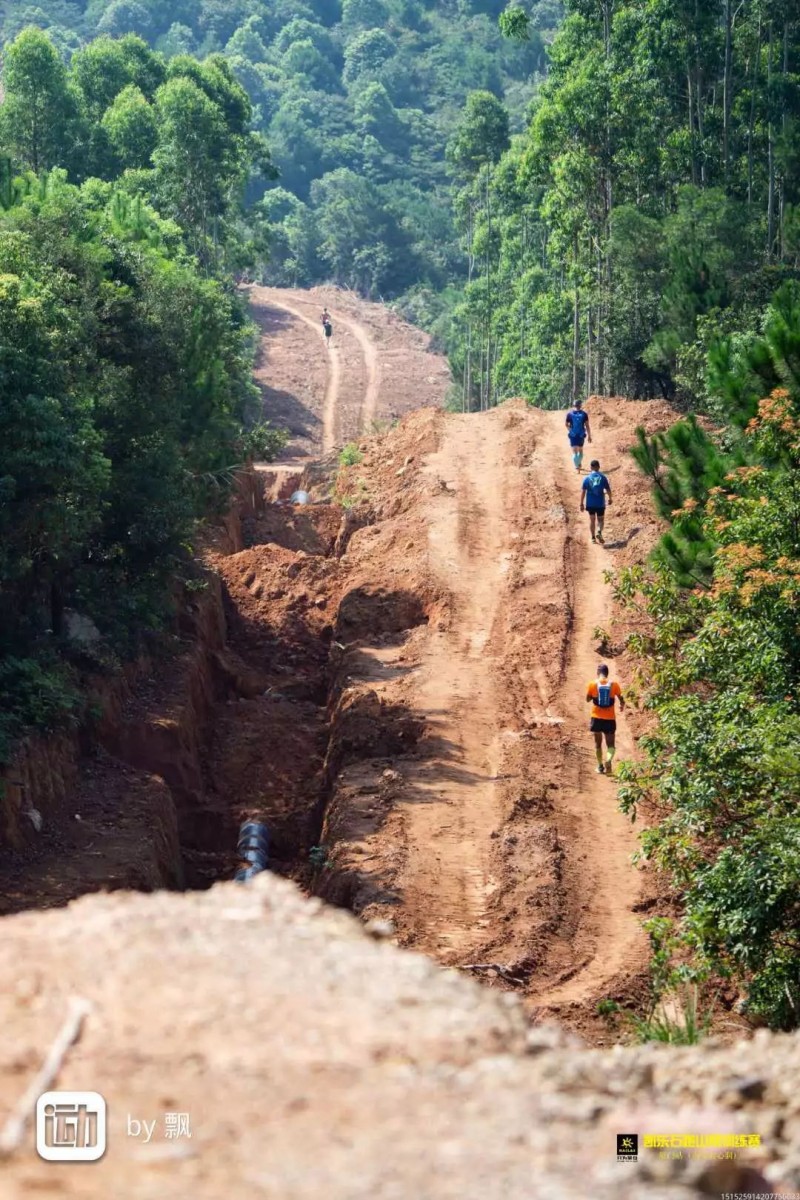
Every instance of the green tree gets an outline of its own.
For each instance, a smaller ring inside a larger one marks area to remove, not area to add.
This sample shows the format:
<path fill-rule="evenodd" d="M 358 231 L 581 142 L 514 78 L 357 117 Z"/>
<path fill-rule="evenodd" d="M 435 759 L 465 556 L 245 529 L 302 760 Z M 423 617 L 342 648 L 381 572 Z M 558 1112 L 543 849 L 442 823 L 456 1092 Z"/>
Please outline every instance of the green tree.
<path fill-rule="evenodd" d="M 0 274 L 0 370 L 3 380 L 3 403 L 0 407 L 0 434 L 4 446 L 0 486 L 0 602 L 4 611 L 1 625 L 6 639 L 0 650 L 18 649 L 20 618 L 29 627 L 42 620 L 60 634 L 64 602 L 64 581 L 80 559 L 83 546 L 100 523 L 102 498 L 110 470 L 92 421 L 91 402 L 73 395 L 60 359 L 56 321 L 70 322 L 65 306 L 55 304 L 45 285 L 32 288 L 17 274 Z M 16 259 L 24 270 L 25 250 Z"/>
<path fill-rule="evenodd" d="M 617 592 L 630 605 L 643 607 L 650 632 L 635 639 L 634 649 L 645 656 L 646 698 L 659 723 L 642 742 L 645 761 L 626 767 L 621 802 L 630 812 L 647 799 L 658 817 L 642 836 L 644 855 L 669 872 L 682 897 L 683 917 L 678 928 L 684 951 L 681 970 L 732 977 L 748 991 L 748 1008 L 778 1027 L 796 1027 L 800 1018 L 800 946 L 797 939 L 797 891 L 800 878 L 797 801 L 800 728 L 794 699 L 800 678 L 800 664 L 795 650 L 800 579 L 800 410 L 788 389 L 777 389 L 759 403 L 759 414 L 748 429 L 751 459 L 769 461 L 779 449 L 785 461 L 779 470 L 751 464 L 731 470 L 702 502 L 687 499 L 681 519 L 696 523 L 714 545 L 713 588 L 686 592 L 664 567 L 649 579 L 641 569 L 622 574 Z"/>
<path fill-rule="evenodd" d="M 447 155 L 449 161 L 457 172 L 466 177 L 474 177 L 484 165 L 497 163 L 509 146 L 509 128 L 508 115 L 502 103 L 491 92 L 472 92 L 468 98 L 462 120 L 448 148 Z"/>
<path fill-rule="evenodd" d="M 68 89 L 66 71 L 52 43 L 40 30 L 30 28 L 22 31 L 5 51 L 3 72 L 4 102 L 0 111 L 0 139 L 19 162 L 37 172 L 55 165 L 69 152 L 69 135 L 75 112 L 73 100 Z"/>
<path fill-rule="evenodd" d="M 151 13 L 147 6 L 137 0 L 114 0 L 105 10 L 97 25 L 98 32 L 115 37 L 125 34 L 134 33 L 146 38 L 153 33 L 153 23 Z"/>
<path fill-rule="evenodd" d="M 366 75 L 376 76 L 396 52 L 396 47 L 391 37 L 381 29 L 370 29 L 356 35 L 345 47 L 344 81 L 350 83 Z"/>
<path fill-rule="evenodd" d="M 386 211 L 376 188 L 369 181 L 347 169 L 339 169 L 314 182 L 311 191 L 311 199 L 318 213 L 319 251 L 322 260 L 327 263 L 336 282 L 357 288 L 368 295 L 379 294 L 382 288 L 409 278 L 413 270 L 407 237 L 392 214 Z"/>
<path fill-rule="evenodd" d="M 149 167 L 159 139 L 158 123 L 155 111 L 138 87 L 130 85 L 120 92 L 103 116 L 102 124 L 120 169 Z"/>
<path fill-rule="evenodd" d="M 357 31 L 381 29 L 387 25 L 389 18 L 389 9 L 384 0 L 342 0 L 342 27 L 348 36 Z"/>

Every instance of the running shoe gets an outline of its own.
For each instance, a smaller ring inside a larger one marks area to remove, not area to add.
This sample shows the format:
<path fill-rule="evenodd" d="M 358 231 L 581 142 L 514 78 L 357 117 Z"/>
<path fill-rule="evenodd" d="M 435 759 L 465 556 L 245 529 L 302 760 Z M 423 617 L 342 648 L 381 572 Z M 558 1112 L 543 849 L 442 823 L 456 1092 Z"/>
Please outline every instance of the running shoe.
<path fill-rule="evenodd" d="M 602 534 L 598 532 L 597 538 L 597 542 L 601 543 L 599 544 L 604 544 L 604 538 Z"/>
<path fill-rule="evenodd" d="M 605 766 L 603 764 L 599 764 L 597 768 L 597 773 L 602 775 L 605 774 L 606 770 Z"/>

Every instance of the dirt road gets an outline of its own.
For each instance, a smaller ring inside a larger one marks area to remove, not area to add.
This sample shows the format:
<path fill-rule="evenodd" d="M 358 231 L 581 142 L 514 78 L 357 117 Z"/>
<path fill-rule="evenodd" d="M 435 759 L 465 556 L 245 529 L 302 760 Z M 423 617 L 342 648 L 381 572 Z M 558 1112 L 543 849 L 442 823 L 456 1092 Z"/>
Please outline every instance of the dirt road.
<path fill-rule="evenodd" d="M 559 727 L 564 735 L 564 774 L 552 820 L 564 855 L 562 876 L 571 909 L 579 914 L 571 937 L 573 958 L 562 981 L 537 996 L 541 1005 L 562 1005 L 578 1001 L 618 973 L 640 946 L 641 934 L 634 910 L 641 888 L 629 860 L 636 847 L 635 832 L 618 811 L 614 784 L 599 776 L 587 731 L 586 683 L 595 676 L 597 656 L 593 648 L 592 630 L 604 624 L 609 599 L 602 575 L 608 559 L 598 547 L 588 548 L 576 498 L 579 482 L 565 452 L 561 413 L 527 418 L 537 429 L 530 465 L 513 453 L 520 429 L 501 413 L 487 418 L 456 417 L 448 422 L 441 450 L 430 459 L 428 469 L 453 486 L 455 500 L 444 494 L 429 512 L 429 548 L 433 575 L 454 597 L 450 630 L 432 636 L 417 688 L 419 710 L 441 739 L 456 747 L 462 778 L 442 782 L 429 762 L 425 771 L 431 804 L 408 806 L 406 834 L 412 847 L 401 884 L 416 926 L 408 937 L 419 949 L 446 949 L 451 956 L 478 955 L 492 931 L 488 902 L 501 886 L 494 845 L 507 813 L 502 782 L 511 773 L 505 751 L 509 736 L 519 732 L 507 702 L 507 634 L 514 628 L 509 602 L 515 586 L 514 564 L 540 585 L 561 565 L 570 606 L 565 616 L 569 629 L 563 678 L 556 682 L 544 646 L 522 697 L 528 722 Z M 525 556 L 524 563 L 514 563 L 520 517 L 533 516 L 545 497 L 557 500 L 548 509 L 561 527 L 565 550 L 560 557 Z M 633 749 L 623 719 L 619 743 L 623 755 Z M 536 624 L 526 630 L 535 652 Z M 527 766 L 536 770 L 535 752 Z"/>
<path fill-rule="evenodd" d="M 648 955 L 640 920 L 651 900 L 646 879 L 630 865 L 636 833 L 618 811 L 615 781 L 597 775 L 584 692 L 597 667 L 598 628 L 612 629 L 611 645 L 625 642 L 602 572 L 645 557 L 658 532 L 646 483 L 626 453 L 640 422 L 652 433 L 673 419 L 665 404 L 591 399 L 595 452 L 615 486 L 606 547 L 591 545 L 560 415 L 513 401 L 484 414 L 454 415 L 442 411 L 450 373 L 424 337 L 386 310 L 328 288 L 302 293 L 253 288 L 253 311 L 265 330 L 261 378 L 267 415 L 294 431 L 286 471 L 308 479 L 317 502 L 304 508 L 263 503 L 264 475 L 254 476 L 239 522 L 234 515 L 206 557 L 221 586 L 188 621 L 182 666 L 145 667 L 135 694 L 113 710 L 103 734 L 108 761 L 63 770 L 58 812 L 48 799 L 52 772 L 42 752 L 41 788 L 28 787 L 33 807 L 44 809 L 45 833 L 8 857 L 4 878 L 15 908 L 63 902 L 87 887 L 202 885 L 235 871 L 235 830 L 247 818 L 270 825 L 273 869 L 359 914 L 391 918 L 398 943 L 519 992 L 536 1013 L 553 1012 L 601 1041 L 604 1031 L 584 1028 L 601 997 L 629 998 L 641 986 Z M 329 465 L 305 472 L 306 462 L 352 438 L 360 444 L 350 466 L 337 466 L 337 493 L 350 503 L 329 502 Z M 112 856 L 108 835 L 136 784 L 140 802 L 123 845 Z M 633 753 L 636 715 L 619 721 L 620 758 Z M 317 321 L 324 304 L 335 317 L 335 346 L 327 349 Z M 360 436 L 370 421 L 404 413 L 375 436 Z M 626 686 L 631 670 L 624 656 L 610 663 Z M 128 844 L 142 846 L 141 863 L 127 862 Z"/>
<path fill-rule="evenodd" d="M 451 378 L 445 357 L 431 351 L 429 337 L 381 305 L 370 304 L 331 286 L 307 290 L 255 287 L 248 289 L 253 314 L 262 331 L 261 355 L 256 374 L 264 399 L 264 416 L 289 430 L 292 438 L 286 457 L 290 459 L 307 458 L 327 453 L 371 430 L 376 423 L 387 422 L 422 404 L 442 404 Z M 327 307 L 332 315 L 333 337 L 327 345 L 320 320 L 323 307 Z"/>
<path fill-rule="evenodd" d="M 562 1013 L 593 1010 L 597 1000 L 641 979 L 648 959 L 640 912 L 646 902 L 643 876 L 630 864 L 638 833 L 618 810 L 615 781 L 597 774 L 585 693 L 599 660 L 597 631 L 612 624 L 611 595 L 603 571 L 643 555 L 656 532 L 645 487 L 626 454 L 637 421 L 665 424 L 663 406 L 603 401 L 594 404 L 595 453 L 615 486 L 605 547 L 590 544 L 587 518 L 579 512 L 580 480 L 571 463 L 561 414 L 531 410 L 516 401 L 486 414 L 432 418 L 429 453 L 414 455 L 413 428 L 384 461 L 378 453 L 358 468 L 372 490 L 392 493 L 391 465 L 403 460 L 401 497 L 387 506 L 403 506 L 387 531 L 351 551 L 361 593 L 380 583 L 385 598 L 400 595 L 390 563 L 402 545 L 402 569 L 428 601 L 429 618 L 390 643 L 366 633 L 347 663 L 348 688 L 377 695 L 382 711 L 410 713 L 424 730 L 413 753 L 391 760 L 401 779 L 378 819 L 366 825 L 360 796 L 375 793 L 363 761 L 342 772 L 331 804 L 329 828 L 340 873 L 356 872 L 358 903 L 367 914 L 391 917 L 401 942 L 449 964 L 508 979 L 523 988 L 532 1008 Z M 619 758 L 634 752 L 626 715 L 618 720 Z"/>

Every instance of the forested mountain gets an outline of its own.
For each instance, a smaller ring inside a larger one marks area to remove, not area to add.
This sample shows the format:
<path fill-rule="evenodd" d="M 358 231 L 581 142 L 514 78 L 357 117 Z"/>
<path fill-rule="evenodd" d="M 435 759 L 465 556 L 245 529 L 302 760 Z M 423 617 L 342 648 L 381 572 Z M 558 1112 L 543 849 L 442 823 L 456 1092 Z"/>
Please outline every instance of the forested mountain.
<path fill-rule="evenodd" d="M 303 286 L 326 278 L 371 295 L 395 296 L 418 282 L 438 288 L 461 276 L 464 265 L 449 204 L 445 148 L 470 90 L 485 89 L 508 104 L 514 127 L 521 127 L 535 78 L 545 64 L 542 36 L 550 36 L 562 11 L 558 0 L 543 0 L 535 6 L 533 34 L 526 43 L 503 40 L 496 22 L 505 0 L 91 0 L 87 4 L 60 0 L 38 6 L 13 0 L 6 6 L 2 32 L 6 41 L 31 22 L 46 28 L 65 58 L 98 35 L 138 34 L 170 60 L 183 55 L 221 55 L 251 98 L 255 128 L 265 134 L 281 178 L 267 191 L 256 181 L 251 188 L 251 256 L 256 273 L 263 271 L 269 241 L 269 281 Z"/>
<path fill-rule="evenodd" d="M 471 284 L 451 337 L 453 362 L 474 405 L 519 392 L 544 405 L 564 403 L 570 396 L 593 391 L 643 396 L 663 394 L 690 403 L 707 402 L 706 358 L 715 334 L 729 331 L 739 343 L 758 332 L 764 309 L 781 280 L 796 276 L 800 252 L 800 12 L 793 0 L 567 0 L 565 20 L 550 49 L 549 75 L 534 100 L 529 128 L 505 151 L 503 141 L 474 128 L 472 158 L 463 166 L 458 208 L 462 233 L 471 251 Z M 508 34 L 527 37 L 528 9 L 517 6 L 502 21 Z"/>

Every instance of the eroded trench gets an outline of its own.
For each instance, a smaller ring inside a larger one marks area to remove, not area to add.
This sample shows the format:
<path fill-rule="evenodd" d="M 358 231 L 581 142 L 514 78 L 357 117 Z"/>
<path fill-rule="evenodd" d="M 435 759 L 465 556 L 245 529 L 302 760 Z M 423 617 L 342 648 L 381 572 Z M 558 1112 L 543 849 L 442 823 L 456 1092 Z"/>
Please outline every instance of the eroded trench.
<path fill-rule="evenodd" d="M 356 514 L 332 503 L 297 506 L 278 501 L 241 521 L 242 548 L 212 552 L 209 562 L 221 581 L 226 635 L 224 652 L 216 658 L 224 663 L 223 697 L 214 705 L 208 747 L 203 763 L 207 795 L 221 820 L 214 831 L 203 831 L 188 813 L 185 858 L 198 866 L 187 880 L 194 886 L 232 875 L 239 863 L 235 853 L 236 831 L 243 821 L 262 821 L 270 830 L 270 867 L 341 906 L 359 909 L 358 876 L 337 870 L 329 852 L 339 833 L 329 803 L 337 784 L 361 766 L 371 781 L 391 775 L 395 758 L 414 752 L 423 728 L 420 719 L 400 704 L 388 704 L 369 685 L 387 652 L 393 652 L 429 617 L 425 599 L 413 591 L 383 586 L 351 576 L 347 547 L 373 520 L 368 507 Z M 215 863 L 208 858 L 222 846 L 227 849 Z M 368 795 L 380 790 L 380 784 L 363 789 Z"/>
<path fill-rule="evenodd" d="M 62 904 L 86 892 L 104 889 L 204 888 L 233 876 L 242 864 L 236 849 L 240 825 L 253 819 L 268 825 L 271 868 L 340 905 L 357 907 L 356 880 L 334 868 L 325 847 L 337 834 L 326 829 L 329 802 L 336 779 L 353 764 L 364 763 L 372 777 L 390 769 L 393 758 L 412 751 L 421 731 L 420 720 L 401 706 L 387 704 L 364 683 L 380 666 L 381 656 L 429 618 L 425 603 L 414 590 L 352 577 L 347 548 L 374 520 L 368 506 L 348 510 L 335 503 L 290 504 L 285 497 L 299 482 L 298 478 L 257 474 L 246 481 L 238 505 L 205 550 L 206 580 L 185 595 L 170 648 L 141 659 L 115 681 L 97 681 L 92 725 L 63 737 L 27 741 L 6 772 L 0 810 L 0 914 Z M 28 820 L 31 810 L 39 814 L 38 829 Z"/>

